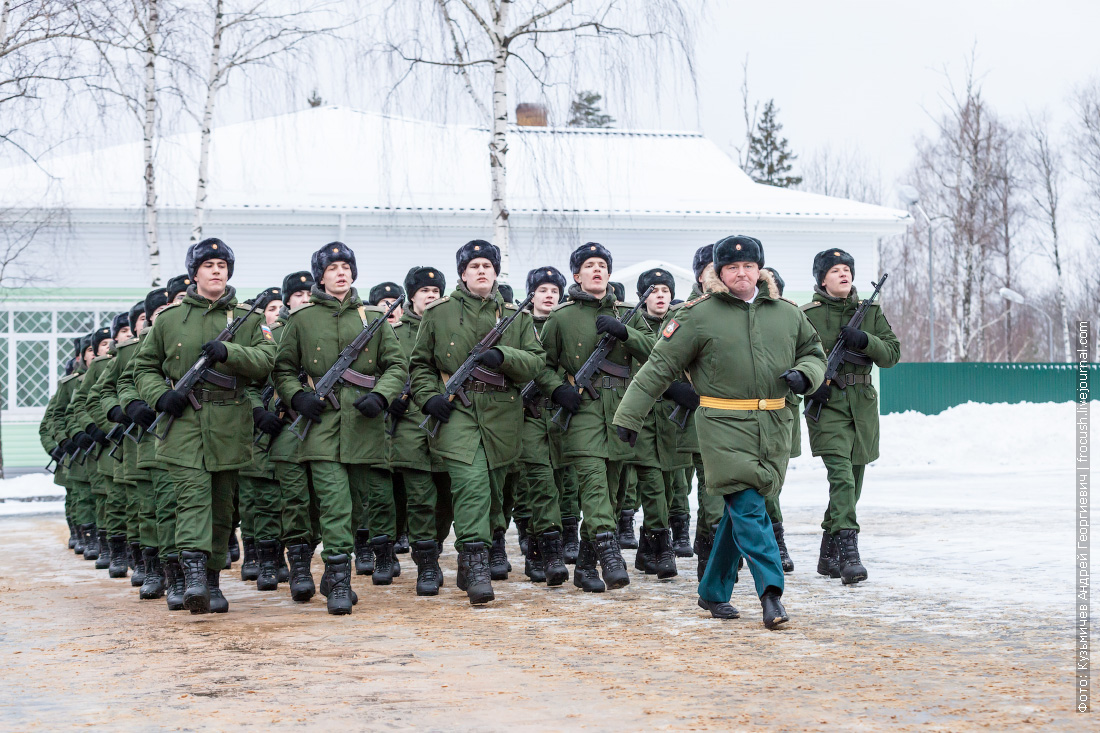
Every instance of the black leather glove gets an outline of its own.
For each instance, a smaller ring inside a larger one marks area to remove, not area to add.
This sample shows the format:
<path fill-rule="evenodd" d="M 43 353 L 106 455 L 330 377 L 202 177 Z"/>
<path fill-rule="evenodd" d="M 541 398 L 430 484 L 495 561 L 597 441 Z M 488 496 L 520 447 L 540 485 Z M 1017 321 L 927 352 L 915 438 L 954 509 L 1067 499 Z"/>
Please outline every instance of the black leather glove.
<path fill-rule="evenodd" d="M 115 405 L 109 410 L 107 415 L 109 420 L 127 427 L 134 421 L 127 415 L 119 405 Z"/>
<path fill-rule="evenodd" d="M 143 429 L 147 430 L 152 425 L 156 418 L 156 412 L 149 407 L 142 399 L 134 400 L 127 404 L 125 411 L 128 416 Z"/>
<path fill-rule="evenodd" d="M 633 448 L 635 446 L 638 436 L 637 432 L 621 426 L 616 426 L 617 435 L 621 441 L 629 444 Z"/>
<path fill-rule="evenodd" d="M 201 349 L 202 353 L 215 363 L 220 363 L 225 362 L 228 358 L 228 351 L 226 346 L 222 341 L 213 340 L 204 344 Z"/>
<path fill-rule="evenodd" d="M 596 319 L 596 331 L 600 334 L 609 334 L 621 342 L 627 340 L 627 327 L 620 322 L 617 318 L 607 315 L 599 315 Z"/>
<path fill-rule="evenodd" d="M 60 450 L 65 454 L 71 454 L 75 452 L 76 447 L 72 440 L 66 437 L 59 445 Z"/>
<path fill-rule="evenodd" d="M 663 394 L 663 397 L 673 400 L 676 404 L 685 409 L 692 410 L 699 408 L 700 400 L 698 395 L 691 384 L 683 381 L 673 381 Z"/>
<path fill-rule="evenodd" d="M 321 419 L 321 415 L 325 408 L 325 402 L 317 397 L 315 393 L 303 391 L 296 394 L 291 400 L 291 405 L 294 410 L 307 419 L 315 423 L 319 423 Z"/>
<path fill-rule="evenodd" d="M 574 388 L 567 384 L 563 384 L 554 390 L 551 397 L 554 402 L 562 407 L 570 414 L 576 414 L 581 405 L 581 395 Z"/>
<path fill-rule="evenodd" d="M 157 401 L 155 408 L 158 412 L 163 412 L 168 414 L 177 419 L 182 416 L 188 404 L 188 400 L 185 394 L 179 392 L 174 389 L 170 389 L 161 396 Z"/>
<path fill-rule="evenodd" d="M 434 417 L 442 423 L 448 422 L 453 408 L 447 399 L 441 394 L 437 394 L 430 398 L 422 408 L 422 412 L 427 415 Z"/>
<path fill-rule="evenodd" d="M 780 378 L 785 380 L 791 391 L 797 394 L 805 394 L 809 389 L 811 385 L 809 379 L 799 371 L 794 369 L 788 369 L 780 375 Z"/>
<path fill-rule="evenodd" d="M 392 417 L 399 418 L 405 415 L 409 408 L 410 399 L 396 399 L 387 405 L 386 410 Z"/>
<path fill-rule="evenodd" d="M 504 363 L 504 355 L 498 348 L 492 348 L 479 355 L 478 359 L 478 363 L 489 369 L 497 369 Z"/>
<path fill-rule="evenodd" d="M 823 383 L 815 392 L 808 396 L 808 399 L 819 403 L 824 404 L 828 402 L 831 396 L 831 385 Z"/>
<path fill-rule="evenodd" d="M 381 414 L 387 405 L 386 399 L 377 393 L 371 392 L 361 397 L 354 402 L 354 406 L 359 410 L 361 414 L 368 418 L 374 418 Z"/>
<path fill-rule="evenodd" d="M 102 446 L 105 446 L 109 444 L 106 434 L 93 423 L 91 423 L 86 427 L 85 431 L 91 439 Z"/>
<path fill-rule="evenodd" d="M 865 348 L 869 342 L 869 338 L 867 334 L 861 330 L 850 326 L 845 325 L 841 329 L 841 336 L 849 348 L 861 350 Z"/>
<path fill-rule="evenodd" d="M 278 435 L 282 431 L 284 424 L 277 415 L 260 407 L 253 408 L 253 416 L 254 424 L 260 431 L 273 437 Z"/>
<path fill-rule="evenodd" d="M 90 436 L 83 432 L 79 432 L 72 436 L 72 440 L 79 450 L 87 450 L 92 447 L 93 442 Z"/>

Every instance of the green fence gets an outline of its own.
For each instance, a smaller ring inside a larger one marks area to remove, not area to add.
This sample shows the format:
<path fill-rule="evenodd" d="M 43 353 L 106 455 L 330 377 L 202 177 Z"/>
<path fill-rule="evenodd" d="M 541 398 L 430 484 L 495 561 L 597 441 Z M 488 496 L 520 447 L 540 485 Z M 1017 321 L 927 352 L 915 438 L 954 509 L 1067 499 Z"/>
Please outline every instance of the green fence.
<path fill-rule="evenodd" d="M 880 387 L 880 410 L 883 414 L 913 410 L 926 414 L 936 414 L 950 407 L 971 401 L 983 403 L 1054 402 L 1075 401 L 1078 371 L 1078 364 L 1022 363 L 901 363 L 892 368 L 879 371 Z M 1090 382 L 1100 385 L 1100 365 L 1090 364 Z"/>

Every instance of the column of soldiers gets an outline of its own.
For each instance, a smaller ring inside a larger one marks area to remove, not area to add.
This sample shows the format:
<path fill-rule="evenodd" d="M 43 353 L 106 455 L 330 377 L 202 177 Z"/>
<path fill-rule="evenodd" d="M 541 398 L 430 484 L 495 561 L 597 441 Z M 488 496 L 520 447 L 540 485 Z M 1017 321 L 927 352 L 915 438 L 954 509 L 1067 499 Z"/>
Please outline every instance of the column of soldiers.
<path fill-rule="evenodd" d="M 636 549 L 634 569 L 663 581 L 678 576 L 677 557 L 698 556 L 699 606 L 718 619 L 739 617 L 729 600 L 740 569 L 749 566 L 769 629 L 788 621 L 780 598 L 793 562 L 786 548 L 779 498 L 789 458 L 801 451 L 800 410 L 804 394 L 822 409 L 808 425 L 811 448 L 826 465 L 830 486 L 817 572 L 851 585 L 868 577 L 859 555 L 856 510 L 866 466 L 878 456 L 877 395 L 870 379 L 871 364 L 889 368 L 899 360 L 899 342 L 877 307 L 856 328 L 848 324 L 860 301 L 853 286 L 855 262 L 844 250 L 827 250 L 814 258 L 814 300 L 801 308 L 782 298 L 783 280 L 765 264 L 762 242 L 740 234 L 698 249 L 692 264 L 696 282 L 686 302 L 676 299 L 676 282 L 668 271 L 649 269 L 636 281 L 637 304 L 628 304 L 613 277 L 613 253 L 598 243 L 583 244 L 569 256 L 570 280 L 552 265 L 529 271 L 522 305 L 499 279 L 500 251 L 487 241 L 473 240 L 456 251 L 457 281 L 448 293 L 445 272 L 425 265 L 411 268 L 402 283 L 382 282 L 360 297 L 355 252 L 338 241 L 313 252 L 310 267 L 242 302 L 232 284 L 236 256 L 226 243 L 212 237 L 188 248 L 183 274 L 114 318 L 111 324 L 74 341 L 75 353 L 40 425 L 41 444 L 57 463 L 54 481 L 65 488 L 70 548 L 117 578 L 129 577 L 143 599 L 165 598 L 169 610 L 227 613 L 219 574 L 240 559 L 240 577 L 266 592 L 288 583 L 292 599 L 306 604 L 320 590 L 332 615 L 350 614 L 358 599 L 351 577 L 370 574 L 373 585 L 389 585 L 401 573 L 399 554 L 412 553 L 418 596 L 438 596 L 445 582 L 439 556 L 453 531 L 458 585 L 473 605 L 494 601 L 494 585 L 512 573 L 504 531 L 514 522 L 528 580 L 556 588 L 570 579 L 583 593 L 622 589 L 632 581 L 622 549 Z M 840 341 L 847 351 L 839 374 L 825 382 L 825 352 Z M 698 491 L 693 543 L 688 495 L 694 479 Z M 324 571 L 315 586 L 311 563 L 319 548 Z"/>

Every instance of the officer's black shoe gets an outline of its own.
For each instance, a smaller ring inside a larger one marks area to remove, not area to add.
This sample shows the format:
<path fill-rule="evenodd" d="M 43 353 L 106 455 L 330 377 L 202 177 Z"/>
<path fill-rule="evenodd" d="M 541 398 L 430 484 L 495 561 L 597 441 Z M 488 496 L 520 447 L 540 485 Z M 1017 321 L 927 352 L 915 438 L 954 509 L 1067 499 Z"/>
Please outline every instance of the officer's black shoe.
<path fill-rule="evenodd" d="M 614 532 L 598 533 L 595 538 L 595 546 L 602 573 L 602 578 L 608 589 L 613 590 L 627 586 L 631 581 Z"/>
<path fill-rule="evenodd" d="M 181 551 L 180 556 L 180 565 L 182 569 L 184 582 L 183 606 L 193 614 L 204 614 L 210 611 L 211 595 L 207 577 L 207 555 L 200 551 Z"/>
<path fill-rule="evenodd" d="M 617 528 L 617 538 L 620 547 L 627 549 L 637 549 L 639 546 L 634 530 L 634 525 L 635 511 L 632 509 L 621 510 Z"/>
<path fill-rule="evenodd" d="M 642 527 L 638 550 L 635 557 L 635 569 L 639 570 L 646 574 L 657 574 L 655 548 L 651 531 Z"/>
<path fill-rule="evenodd" d="M 782 522 L 774 522 L 772 525 L 774 535 L 778 546 L 782 567 L 784 573 L 792 573 L 794 569 L 794 564 L 785 543 L 784 531 Z"/>
<path fill-rule="evenodd" d="M 857 583 L 867 579 L 868 573 L 861 561 L 858 548 L 858 530 L 852 529 L 845 529 L 837 531 L 835 539 L 840 576 L 844 585 Z"/>
<path fill-rule="evenodd" d="M 400 532 L 394 545 L 394 552 L 397 554 L 406 554 L 410 553 L 410 544 L 407 532 Z"/>
<path fill-rule="evenodd" d="M 243 536 L 243 561 L 240 569 L 240 573 L 242 581 L 256 581 L 259 575 L 259 562 L 255 537 Z"/>
<path fill-rule="evenodd" d="M 394 576 L 393 571 L 394 560 L 393 543 L 387 535 L 379 535 L 371 540 L 371 545 L 374 551 L 375 556 L 374 571 L 372 575 L 372 585 L 387 585 L 391 584 Z"/>
<path fill-rule="evenodd" d="M 670 528 L 652 530 L 652 540 L 654 544 L 655 568 L 658 579 L 662 580 L 677 577 L 676 555 L 673 549 L 672 536 Z"/>
<path fill-rule="evenodd" d="M 817 569 L 818 574 L 833 578 L 840 578 L 839 564 L 835 537 L 828 532 L 823 532 L 820 548 Z"/>
<path fill-rule="evenodd" d="M 229 609 L 229 605 L 227 600 L 220 589 L 220 569 L 207 568 L 206 573 L 207 583 L 210 594 L 209 606 L 208 607 L 210 613 L 227 613 Z"/>
<path fill-rule="evenodd" d="M 278 583 L 284 583 L 289 582 L 290 576 L 290 572 L 286 557 L 285 546 L 282 541 L 277 541 L 278 547 L 276 557 L 276 575 Z"/>
<path fill-rule="evenodd" d="M 788 622 L 789 618 L 780 600 L 781 592 L 773 586 L 769 586 L 761 597 L 761 601 L 763 612 L 763 621 L 765 626 L 769 629 L 776 629 L 781 625 Z"/>
<path fill-rule="evenodd" d="M 605 584 L 600 578 L 596 567 L 597 555 L 594 542 L 589 541 L 581 541 L 578 556 L 574 569 L 573 581 L 575 586 L 586 592 L 604 592 Z"/>
<path fill-rule="evenodd" d="M 142 549 L 139 542 L 131 542 L 129 545 L 129 563 L 133 571 L 131 575 L 131 585 L 134 587 L 139 587 L 144 583 L 145 569 L 142 553 Z"/>
<path fill-rule="evenodd" d="M 735 619 L 739 618 L 739 611 L 729 603 L 707 601 L 699 597 L 698 602 L 698 606 L 703 609 L 709 611 L 713 618 L 724 619 Z"/>
<path fill-rule="evenodd" d="M 111 566 L 110 543 L 107 531 L 102 529 L 97 529 L 97 536 L 98 554 L 95 563 L 95 569 L 107 569 Z"/>
<path fill-rule="evenodd" d="M 109 577 L 114 578 L 126 578 L 128 571 L 128 545 L 125 535 L 115 535 L 110 537 L 108 541 L 109 551 L 108 563 Z"/>
<path fill-rule="evenodd" d="M 580 550 L 579 529 L 579 522 L 577 517 L 568 516 L 562 518 L 562 531 L 563 559 L 566 564 L 575 564 Z"/>
<path fill-rule="evenodd" d="M 694 553 L 689 539 L 690 523 L 690 514 L 671 515 L 670 522 L 672 537 L 672 546 L 676 557 L 692 557 Z"/>
<path fill-rule="evenodd" d="M 67 519 L 68 529 L 69 527 L 68 549 L 72 550 L 76 547 L 79 531 L 76 525 L 72 521 Z"/>
<path fill-rule="evenodd" d="M 418 571 L 416 585 L 416 595 L 421 596 L 438 596 L 439 589 L 442 585 L 443 577 L 438 561 L 439 554 L 437 543 L 433 540 L 419 540 L 412 544 L 411 554 Z"/>
<path fill-rule="evenodd" d="M 528 549 L 525 558 L 525 566 L 524 573 L 532 582 L 541 583 L 546 582 L 546 576 L 544 559 L 537 541 L 532 542 L 529 538 L 527 543 Z"/>
<path fill-rule="evenodd" d="M 355 533 L 354 546 L 355 562 L 355 573 L 358 575 L 371 575 L 374 571 L 374 561 L 373 552 L 370 542 L 370 534 L 369 529 L 363 528 L 358 528 Z"/>
<path fill-rule="evenodd" d="M 706 569 L 713 546 L 713 533 L 709 536 L 697 536 L 695 547 L 697 559 L 697 579 L 701 581 Z"/>
<path fill-rule="evenodd" d="M 530 540 L 527 533 L 530 523 L 530 517 L 514 517 L 514 522 L 519 540 L 520 551 L 526 557 L 529 551 L 530 545 Z"/>
<path fill-rule="evenodd" d="M 477 605 L 486 603 L 495 599 L 491 582 L 492 578 L 490 567 L 490 550 L 483 542 L 467 542 L 459 553 L 458 562 L 458 586 L 460 590 L 466 591 L 471 605 Z"/>
<path fill-rule="evenodd" d="M 163 596 L 165 589 L 165 579 L 164 570 L 161 565 L 158 548 L 143 548 L 142 553 L 145 572 L 145 579 L 139 591 L 139 598 L 146 600 L 156 599 Z"/>
<path fill-rule="evenodd" d="M 569 577 L 569 572 L 563 557 L 563 546 L 561 533 L 552 530 L 541 534 L 536 540 L 532 538 L 531 546 L 537 546 L 542 558 L 545 570 L 545 576 L 548 587 L 554 587 L 562 585 Z"/>
<path fill-rule="evenodd" d="M 184 577 L 178 554 L 171 554 L 166 556 L 164 565 L 166 592 L 166 600 L 169 612 L 183 610 L 183 597 L 185 589 Z"/>
<path fill-rule="evenodd" d="M 330 585 L 327 597 L 327 610 L 330 615 L 346 615 L 351 613 L 354 604 L 350 582 L 351 576 L 351 563 L 348 554 L 331 555 L 326 562 L 326 573 L 330 579 Z"/>
<path fill-rule="evenodd" d="M 492 545 L 489 552 L 491 575 L 491 580 L 506 580 L 512 568 L 507 556 L 505 541 L 505 530 L 498 530 L 494 532 Z"/>
<path fill-rule="evenodd" d="M 229 536 L 228 545 L 228 554 L 231 562 L 239 562 L 241 555 L 241 551 L 237 536 L 236 529 L 232 529 Z"/>
<path fill-rule="evenodd" d="M 258 591 L 274 591 L 278 589 L 277 566 L 279 543 L 274 540 L 262 540 L 257 543 L 258 571 L 256 586 Z"/>
<path fill-rule="evenodd" d="M 311 574 L 311 562 L 313 554 L 312 546 L 307 542 L 301 540 L 287 546 L 287 554 L 290 564 L 290 589 L 292 600 L 299 602 L 308 602 L 317 591 Z"/>

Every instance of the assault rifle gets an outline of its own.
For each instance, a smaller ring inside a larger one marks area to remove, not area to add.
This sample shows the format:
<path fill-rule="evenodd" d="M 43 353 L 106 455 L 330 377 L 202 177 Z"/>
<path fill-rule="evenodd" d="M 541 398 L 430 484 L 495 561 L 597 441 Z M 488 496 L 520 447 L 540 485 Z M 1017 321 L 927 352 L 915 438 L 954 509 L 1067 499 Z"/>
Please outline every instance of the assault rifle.
<path fill-rule="evenodd" d="M 107 433 L 106 437 L 113 445 L 107 455 L 119 462 L 122 462 L 122 458 L 115 455 L 118 449 L 122 444 L 125 427 L 120 423 L 116 423 L 112 429 Z"/>
<path fill-rule="evenodd" d="M 541 410 L 538 403 L 542 394 L 534 379 L 532 380 L 521 390 L 521 398 L 523 407 L 530 417 L 537 419 L 541 418 Z"/>
<path fill-rule="evenodd" d="M 269 404 L 274 394 L 274 386 L 268 383 L 261 392 L 261 400 L 263 407 L 265 410 L 269 409 Z M 257 446 L 265 434 L 262 431 L 256 430 L 256 434 L 253 441 L 253 446 Z M 271 441 L 269 441 L 267 447 L 261 450 L 265 452 L 269 451 L 271 446 Z"/>
<path fill-rule="evenodd" d="M 630 370 L 628 366 L 621 366 L 607 361 L 606 358 L 619 340 L 610 334 L 604 334 L 593 352 L 573 376 L 573 382 L 580 394 L 587 392 L 592 399 L 599 399 L 600 396 L 593 383 L 593 378 L 601 371 L 613 376 L 625 379 L 630 377 Z M 642 307 L 654 288 L 650 286 L 640 297 L 638 303 L 618 320 L 623 325 L 628 324 Z M 568 430 L 572 415 L 561 406 L 552 418 L 552 422 L 560 427 L 563 432 Z"/>
<path fill-rule="evenodd" d="M 845 361 L 857 361 L 861 362 L 867 359 L 865 355 L 849 351 L 847 347 L 846 339 L 841 334 L 828 355 L 823 385 L 830 385 L 836 380 L 839 369 Z M 888 276 L 885 272 L 877 283 L 871 281 L 874 288 L 870 296 L 862 301 L 847 325 L 858 329 L 861 325 L 869 308 L 879 293 Z M 807 397 L 804 413 L 807 419 L 818 421 L 824 403 Z"/>
<path fill-rule="evenodd" d="M 400 417 L 396 417 L 391 413 L 387 411 L 385 418 L 387 422 L 386 433 L 391 438 L 395 436 Z M 406 381 L 401 394 L 398 399 L 399 402 L 406 403 L 409 401 L 411 394 L 411 379 Z"/>

